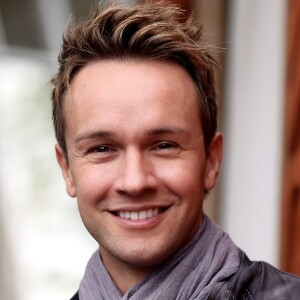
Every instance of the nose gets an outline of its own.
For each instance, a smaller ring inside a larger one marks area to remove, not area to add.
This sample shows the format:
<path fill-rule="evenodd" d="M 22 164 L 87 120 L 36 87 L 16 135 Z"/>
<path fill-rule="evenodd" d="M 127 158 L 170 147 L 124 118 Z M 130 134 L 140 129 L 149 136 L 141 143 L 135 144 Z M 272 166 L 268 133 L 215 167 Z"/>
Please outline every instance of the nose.
<path fill-rule="evenodd" d="M 122 159 L 118 178 L 115 182 L 115 185 L 117 192 L 133 196 L 137 196 L 141 194 L 146 191 L 154 191 L 157 186 L 157 182 L 155 174 L 152 166 L 150 162 L 144 156 L 140 151 L 136 150 L 128 150 L 124 155 Z"/>

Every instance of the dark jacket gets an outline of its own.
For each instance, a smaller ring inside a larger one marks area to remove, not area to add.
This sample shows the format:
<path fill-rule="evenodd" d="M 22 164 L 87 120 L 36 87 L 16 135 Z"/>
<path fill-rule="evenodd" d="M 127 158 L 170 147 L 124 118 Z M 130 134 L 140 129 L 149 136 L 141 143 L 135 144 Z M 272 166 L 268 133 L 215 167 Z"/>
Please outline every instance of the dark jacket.
<path fill-rule="evenodd" d="M 254 262 L 250 260 L 242 250 L 240 254 L 241 264 L 237 273 L 228 278 L 223 282 L 218 283 L 214 288 L 208 300 L 276 300 L 300 300 L 300 277 L 280 271 L 268 263 L 262 262 Z"/>
<path fill-rule="evenodd" d="M 250 260 L 242 250 L 240 254 L 241 263 L 239 269 L 235 274 L 221 282 L 216 284 L 207 300 L 300 300 L 300 277 L 280 271 L 269 264 L 264 262 L 254 262 Z M 79 300 L 78 292 L 69 300 Z"/>

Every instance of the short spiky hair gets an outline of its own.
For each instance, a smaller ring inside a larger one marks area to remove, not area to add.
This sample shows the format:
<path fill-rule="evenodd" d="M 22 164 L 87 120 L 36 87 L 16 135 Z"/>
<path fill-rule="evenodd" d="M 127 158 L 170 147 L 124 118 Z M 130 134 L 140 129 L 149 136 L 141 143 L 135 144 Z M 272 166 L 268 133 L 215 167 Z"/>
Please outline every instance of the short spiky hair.
<path fill-rule="evenodd" d="M 190 75 L 198 89 L 200 118 L 204 135 L 204 141 L 207 152 L 217 127 L 217 109 L 215 97 L 214 70 L 216 62 L 211 55 L 208 48 L 202 40 L 202 28 L 192 17 L 186 18 L 186 13 L 177 6 L 161 1 L 157 3 L 148 3 L 128 8 L 113 4 L 104 8 L 98 7 L 85 21 L 69 26 L 64 34 L 62 47 L 59 56 L 59 71 L 52 80 L 54 87 L 52 95 L 53 119 L 54 127 L 57 140 L 67 156 L 67 148 L 65 138 L 65 119 L 63 106 L 65 94 L 72 80 L 77 72 L 90 62 L 110 59 L 115 60 L 141 59 L 152 60 L 168 60 L 183 66 Z"/>

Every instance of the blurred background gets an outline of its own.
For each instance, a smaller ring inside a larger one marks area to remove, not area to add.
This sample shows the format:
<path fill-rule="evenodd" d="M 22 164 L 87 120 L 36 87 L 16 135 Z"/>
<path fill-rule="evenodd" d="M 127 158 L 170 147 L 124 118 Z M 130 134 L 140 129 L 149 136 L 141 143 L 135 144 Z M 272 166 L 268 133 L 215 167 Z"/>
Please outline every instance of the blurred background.
<path fill-rule="evenodd" d="M 220 129 L 224 133 L 225 143 L 224 161 L 218 187 L 205 201 L 205 211 L 228 232 L 236 243 L 253 259 L 267 261 L 284 270 L 300 274 L 300 34 L 300 0 L 183 0 L 173 1 L 194 14 L 204 24 L 205 40 L 215 46 L 214 54 L 223 66 L 217 75 L 218 99 L 220 110 Z M 67 196 L 60 171 L 55 160 L 54 148 L 55 140 L 51 122 L 50 79 L 56 71 L 57 65 L 56 61 L 60 46 L 62 33 L 70 20 L 85 18 L 98 1 L 78 0 L 0 0 L 0 299 L 11 300 L 69 299 L 77 289 L 88 259 L 97 245 L 84 229 L 77 211 L 76 201 Z M 118 1 L 128 6 L 143 1 Z"/>

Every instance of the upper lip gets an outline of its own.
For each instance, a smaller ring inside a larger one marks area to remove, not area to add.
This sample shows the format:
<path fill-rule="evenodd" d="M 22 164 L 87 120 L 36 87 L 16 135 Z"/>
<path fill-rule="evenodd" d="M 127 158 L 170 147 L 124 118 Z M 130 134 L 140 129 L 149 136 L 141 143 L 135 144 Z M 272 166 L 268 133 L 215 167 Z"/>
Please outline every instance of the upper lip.
<path fill-rule="evenodd" d="M 135 212 L 137 212 L 145 210 L 159 208 L 166 209 L 170 207 L 171 205 L 170 203 L 169 205 L 163 204 L 150 204 L 152 205 L 134 206 L 127 206 L 110 209 L 107 210 L 110 212 L 128 211 Z"/>

